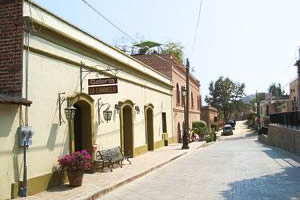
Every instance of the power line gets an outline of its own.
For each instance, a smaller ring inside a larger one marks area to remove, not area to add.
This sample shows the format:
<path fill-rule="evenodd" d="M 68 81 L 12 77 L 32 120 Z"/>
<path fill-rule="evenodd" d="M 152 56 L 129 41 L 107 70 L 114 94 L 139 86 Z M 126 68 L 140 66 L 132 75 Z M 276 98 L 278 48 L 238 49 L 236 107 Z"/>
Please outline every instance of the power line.
<path fill-rule="evenodd" d="M 194 52 L 195 45 L 197 41 L 198 27 L 199 29 L 200 19 L 201 15 L 202 7 L 203 0 L 200 0 L 200 3 L 198 11 L 198 15 L 197 19 L 196 28 L 194 34 L 192 46 L 192 52 Z"/>
<path fill-rule="evenodd" d="M 80 0 L 84 3 L 96 13 L 100 16 L 106 21 L 119 31 L 127 37 L 134 42 L 136 42 L 136 40 L 120 28 L 116 25 L 110 20 L 106 17 L 98 10 L 90 4 L 85 0 Z"/>
<path fill-rule="evenodd" d="M 98 10 L 90 4 L 85 0 L 80 0 L 84 3 L 96 13 L 110 24 L 119 31 L 123 34 L 129 39 L 133 41 L 135 43 L 137 43 L 137 41 L 132 37 L 116 25 L 110 20 L 106 17 Z M 154 55 L 160 59 L 172 65 L 172 63 L 167 60 L 159 55 L 158 55 L 154 53 L 153 55 Z M 202 0 L 201 1 L 202 3 Z"/>

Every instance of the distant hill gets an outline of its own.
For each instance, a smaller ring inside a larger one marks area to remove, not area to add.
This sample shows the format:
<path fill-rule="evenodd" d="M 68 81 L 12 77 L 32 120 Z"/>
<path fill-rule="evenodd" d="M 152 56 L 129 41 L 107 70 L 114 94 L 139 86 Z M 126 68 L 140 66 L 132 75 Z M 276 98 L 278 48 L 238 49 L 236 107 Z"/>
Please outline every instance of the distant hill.
<path fill-rule="evenodd" d="M 249 102 L 253 99 L 255 99 L 256 95 L 255 94 L 251 94 L 249 95 L 248 95 L 242 98 L 242 101 L 245 103 L 251 103 Z"/>

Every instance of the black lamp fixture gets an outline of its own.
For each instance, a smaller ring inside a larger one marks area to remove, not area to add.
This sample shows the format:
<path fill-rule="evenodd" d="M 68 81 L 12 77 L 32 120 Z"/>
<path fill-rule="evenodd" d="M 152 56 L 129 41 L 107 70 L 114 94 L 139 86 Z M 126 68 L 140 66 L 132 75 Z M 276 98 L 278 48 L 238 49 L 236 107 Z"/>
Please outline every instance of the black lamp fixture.
<path fill-rule="evenodd" d="M 62 105 L 67 99 L 68 98 L 61 96 L 65 94 L 65 92 L 62 92 L 58 94 L 59 111 L 59 125 L 61 126 L 62 123 L 65 123 L 65 121 L 63 120 L 61 111 Z M 71 106 L 67 107 L 66 106 L 65 111 L 66 119 L 69 121 L 73 120 L 75 115 L 76 109 L 75 107 Z"/>
<path fill-rule="evenodd" d="M 65 110 L 66 119 L 69 121 L 73 120 L 75 116 L 76 108 L 72 106 L 68 106 L 70 107 L 66 107 Z"/>
<path fill-rule="evenodd" d="M 99 98 L 97 102 L 98 106 L 98 124 L 99 124 L 104 121 L 101 120 L 100 112 L 101 114 L 101 110 L 103 106 L 107 106 L 107 108 L 103 111 L 103 115 L 104 119 L 107 123 L 111 120 L 112 116 L 112 111 L 110 110 L 111 104 L 107 103 L 100 102 L 101 98 Z"/>
<path fill-rule="evenodd" d="M 119 104 L 115 104 L 115 109 L 117 113 L 118 114 L 119 114 L 120 108 Z"/>
<path fill-rule="evenodd" d="M 135 106 L 136 113 L 139 114 L 140 112 L 140 110 L 139 106 Z"/>
<path fill-rule="evenodd" d="M 107 123 L 111 120 L 112 116 L 112 112 L 113 111 L 109 110 L 109 106 L 107 109 L 103 111 L 103 116 L 105 120 Z"/>

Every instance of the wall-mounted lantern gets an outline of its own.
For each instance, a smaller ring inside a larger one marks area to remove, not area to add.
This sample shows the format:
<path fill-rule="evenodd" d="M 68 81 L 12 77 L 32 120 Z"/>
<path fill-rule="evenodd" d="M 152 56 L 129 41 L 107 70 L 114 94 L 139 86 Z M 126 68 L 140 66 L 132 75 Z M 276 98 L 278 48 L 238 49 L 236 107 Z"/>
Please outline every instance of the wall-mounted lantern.
<path fill-rule="evenodd" d="M 75 116 L 76 108 L 72 106 L 68 106 L 70 107 L 66 107 L 65 110 L 66 119 L 69 121 L 73 120 Z"/>
<path fill-rule="evenodd" d="M 140 112 L 140 110 L 139 106 L 135 106 L 136 113 L 139 114 Z"/>
<path fill-rule="evenodd" d="M 118 114 L 119 114 L 120 108 L 119 104 L 115 104 L 115 109 L 117 113 Z"/>
<path fill-rule="evenodd" d="M 59 98 L 58 96 L 59 100 L 58 98 L 59 104 L 59 124 L 61 127 L 61 124 L 65 122 L 62 117 L 61 109 L 63 102 L 64 102 L 68 99 L 64 97 L 61 96 L 65 94 L 65 92 L 63 92 L 58 94 Z M 72 107 L 67 107 L 65 108 L 65 112 L 66 118 L 68 121 L 73 120 L 75 115 L 76 109 L 75 107 L 71 106 Z"/>
<path fill-rule="evenodd" d="M 107 106 L 107 108 L 103 111 L 103 115 L 104 119 L 107 123 L 111 120 L 112 116 L 112 111 L 110 109 L 111 105 L 108 103 L 106 103 L 100 102 L 101 98 L 99 98 L 98 101 L 98 124 L 102 123 L 103 121 L 101 119 L 101 109 L 103 106 Z"/>
<path fill-rule="evenodd" d="M 110 111 L 108 107 L 107 109 L 103 111 L 103 116 L 104 118 L 107 123 L 111 120 L 112 116 L 112 112 L 111 109 Z"/>

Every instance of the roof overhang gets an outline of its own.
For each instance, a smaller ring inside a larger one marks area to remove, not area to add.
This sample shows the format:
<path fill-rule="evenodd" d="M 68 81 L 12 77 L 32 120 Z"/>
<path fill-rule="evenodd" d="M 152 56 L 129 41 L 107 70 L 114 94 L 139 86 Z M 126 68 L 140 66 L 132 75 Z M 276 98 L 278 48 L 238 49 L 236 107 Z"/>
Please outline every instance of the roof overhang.
<path fill-rule="evenodd" d="M 32 103 L 32 101 L 30 101 L 21 97 L 8 95 L 6 94 L 0 94 L 0 104 L 15 104 L 19 105 L 30 106 Z"/>

